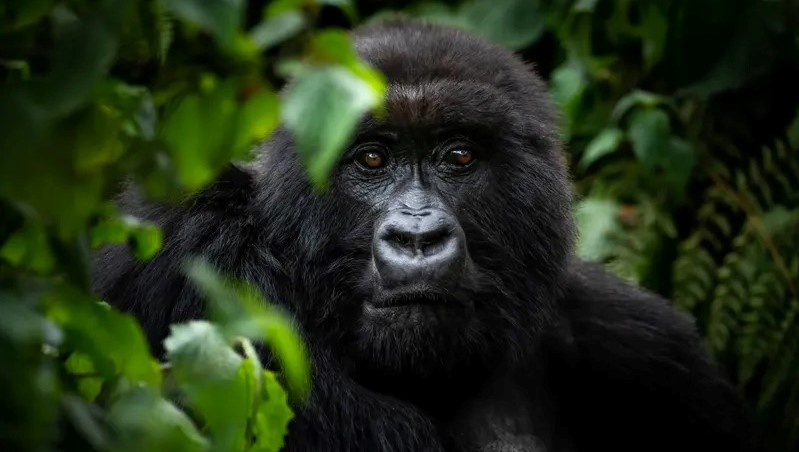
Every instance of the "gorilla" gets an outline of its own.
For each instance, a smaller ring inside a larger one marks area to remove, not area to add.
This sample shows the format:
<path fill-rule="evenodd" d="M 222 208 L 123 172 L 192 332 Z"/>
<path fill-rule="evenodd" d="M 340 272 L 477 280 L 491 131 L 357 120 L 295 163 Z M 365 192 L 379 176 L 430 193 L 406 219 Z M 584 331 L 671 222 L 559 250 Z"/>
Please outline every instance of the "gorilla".
<path fill-rule="evenodd" d="M 157 352 L 170 324 L 204 316 L 202 300 L 180 270 L 184 259 L 201 255 L 226 273 L 250 282 L 293 314 L 311 350 L 314 388 L 306 405 L 298 408 L 286 439 L 286 451 L 661 451 L 690 450 L 747 451 L 755 448 L 750 421 L 741 397 L 709 357 L 691 321 L 657 297 L 575 257 L 572 190 L 553 106 L 544 84 L 531 67 L 509 51 L 456 29 L 406 20 L 390 20 L 352 31 L 356 53 L 387 76 L 386 113 L 364 116 L 325 193 L 313 189 L 296 154 L 290 133 L 280 128 L 258 151 L 253 163 L 231 165 L 210 188 L 177 205 L 149 201 L 133 186 L 118 197 L 123 210 L 159 224 L 165 235 L 162 251 L 149 262 L 139 262 L 123 247 L 102 248 L 94 259 L 94 288 L 105 300 L 138 317 Z"/>

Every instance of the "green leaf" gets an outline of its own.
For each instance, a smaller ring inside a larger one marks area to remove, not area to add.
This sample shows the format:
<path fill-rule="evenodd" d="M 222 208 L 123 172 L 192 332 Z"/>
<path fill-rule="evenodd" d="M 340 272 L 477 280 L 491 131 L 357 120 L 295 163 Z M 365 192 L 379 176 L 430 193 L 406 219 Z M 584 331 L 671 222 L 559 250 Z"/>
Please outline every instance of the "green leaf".
<path fill-rule="evenodd" d="M 672 135 L 668 140 L 664 156 L 661 160 L 661 165 L 666 172 L 667 179 L 676 192 L 681 194 L 685 192 L 695 164 L 695 153 L 692 144 L 686 140 Z"/>
<path fill-rule="evenodd" d="M 566 63 L 553 71 L 550 81 L 550 88 L 552 96 L 555 102 L 560 108 L 564 115 L 564 122 L 562 130 L 565 139 L 571 136 L 572 130 L 572 125 L 576 122 L 581 102 L 585 91 L 588 85 L 583 73 L 576 64 L 570 63 Z"/>
<path fill-rule="evenodd" d="M 132 384 L 141 384 L 154 388 L 160 387 L 161 381 L 160 366 L 150 354 L 149 346 L 137 320 L 130 315 L 121 313 L 105 304 L 95 302 L 82 293 L 70 288 L 63 287 L 46 297 L 47 317 L 62 327 L 66 335 L 65 349 L 69 351 L 78 351 L 90 358 L 94 367 L 100 375 L 106 379 L 111 379 L 120 376 Z"/>
<path fill-rule="evenodd" d="M 670 127 L 668 115 L 660 109 L 638 109 L 631 114 L 628 127 L 628 133 L 635 155 L 646 170 L 651 171 L 664 157 L 670 136 Z"/>
<path fill-rule="evenodd" d="M 575 210 L 575 220 L 579 233 L 579 238 L 577 250 L 578 255 L 584 259 L 599 262 L 612 255 L 615 248 L 610 238 L 613 233 L 621 228 L 618 218 L 619 206 L 614 200 L 595 198 L 587 198 L 579 202 Z"/>
<path fill-rule="evenodd" d="M 667 41 L 668 23 L 666 15 L 662 12 L 660 8 L 654 4 L 650 4 L 644 11 L 639 29 L 643 43 L 644 68 L 648 71 L 661 60 Z"/>
<path fill-rule="evenodd" d="M 288 88 L 283 105 L 282 115 L 284 122 L 296 141 L 298 154 L 316 188 L 326 188 L 328 177 L 339 160 L 346 146 L 352 138 L 355 127 L 367 112 L 382 103 L 381 93 L 376 92 L 368 83 L 348 70 L 338 67 L 311 68 L 301 73 Z"/>
<path fill-rule="evenodd" d="M 55 261 L 48 240 L 47 233 L 41 225 L 34 223 L 28 223 L 15 233 L 4 243 L 0 249 L 0 256 L 7 261 L 16 266 L 26 268 L 34 272 L 44 274 L 52 270 Z"/>
<path fill-rule="evenodd" d="M 164 118 L 161 135 L 174 159 L 179 178 L 184 185 L 191 190 L 199 189 L 212 180 L 220 170 L 232 159 L 246 156 L 252 144 L 268 135 L 278 122 L 278 102 L 273 92 L 260 86 L 255 87 L 255 94 L 244 95 L 252 89 L 248 86 L 238 87 L 232 79 L 218 84 L 215 79 L 209 78 L 210 89 L 201 95 L 191 94 L 182 99 L 170 114 Z"/>
<path fill-rule="evenodd" d="M 208 263 L 201 260 L 187 262 L 186 269 L 187 276 L 205 297 L 208 302 L 210 316 L 219 326 L 221 333 L 229 340 L 241 336 L 265 342 L 277 358 L 288 385 L 293 395 L 300 399 L 304 398 L 310 390 L 310 373 L 308 352 L 289 315 L 281 309 L 269 305 L 255 288 L 249 285 L 235 283 L 220 276 Z"/>
<path fill-rule="evenodd" d="M 596 137 L 589 142 L 579 162 L 579 166 L 583 168 L 587 168 L 593 163 L 603 157 L 617 150 L 624 138 L 624 132 L 616 128 L 606 128 L 599 133 Z"/>
<path fill-rule="evenodd" d="M 789 126 L 787 130 L 787 135 L 790 146 L 795 149 L 799 149 L 799 110 L 797 110 L 793 120 Z"/>
<path fill-rule="evenodd" d="M 247 372 L 243 367 L 248 365 L 241 357 L 234 352 L 216 326 L 206 321 L 193 321 L 185 324 L 171 326 L 171 333 L 164 343 L 168 358 L 171 363 L 174 377 L 193 408 L 201 417 L 205 426 L 210 430 L 215 450 L 243 450 L 245 444 L 247 424 L 252 402 L 252 389 L 246 376 Z"/>
<path fill-rule="evenodd" d="M 21 28 L 34 23 L 48 13 L 51 9 L 54 2 L 53 0 L 28 0 L 23 2 L 4 2 L 0 10 L 0 30 L 5 32 Z"/>
<path fill-rule="evenodd" d="M 130 11 L 131 2 L 127 0 L 110 1 L 88 18 L 76 18 L 69 14 L 55 15 L 55 41 L 57 45 L 54 52 L 54 61 L 51 73 L 42 85 L 34 86 L 31 91 L 32 97 L 54 117 L 63 116 L 76 110 L 88 100 L 92 89 L 110 67 L 116 51 L 120 23 Z"/>
<path fill-rule="evenodd" d="M 267 49 L 298 34 L 306 25 L 306 21 L 304 15 L 298 11 L 290 11 L 271 18 L 255 26 L 250 33 L 251 38 L 259 50 Z"/>
<path fill-rule="evenodd" d="M 458 13 L 466 22 L 471 30 L 494 42 L 513 49 L 520 49 L 528 46 L 535 42 L 543 33 L 546 23 L 546 15 L 538 0 L 510 0 L 502 3 L 502 7 L 498 7 L 497 2 L 490 0 L 474 0 L 463 4 Z"/>
<path fill-rule="evenodd" d="M 295 417 L 289 406 L 287 394 L 280 385 L 273 373 L 269 371 L 263 371 L 263 391 L 262 400 L 259 404 L 255 418 L 255 442 L 252 447 L 251 451 L 268 452 L 277 452 L 281 450 L 284 444 L 284 438 L 290 422 Z"/>
<path fill-rule="evenodd" d="M 209 442 L 199 432 L 187 415 L 152 391 L 144 388 L 134 388 L 124 394 L 114 403 L 109 412 L 109 420 L 118 435 L 118 441 L 113 450 L 124 452 L 150 451 L 155 452 L 192 452 L 209 450 Z"/>
<path fill-rule="evenodd" d="M 82 352 L 76 352 L 71 354 L 64 364 L 65 368 L 70 374 L 75 375 L 78 380 L 78 389 L 81 395 L 88 401 L 92 401 L 96 398 L 100 391 L 104 381 L 102 377 L 94 375 L 96 370 L 90 357 Z"/>
<path fill-rule="evenodd" d="M 649 109 L 664 105 L 669 106 L 673 108 L 671 101 L 666 97 L 650 92 L 640 90 L 636 90 L 621 98 L 616 104 L 611 114 L 613 121 L 619 121 L 631 110 L 635 107 L 640 107 L 645 109 Z"/>
<path fill-rule="evenodd" d="M 230 48 L 233 44 L 242 23 L 246 3 L 242 0 L 205 0 L 201 1 L 189 0 L 163 0 L 166 8 L 177 17 L 212 33 L 216 39 L 223 48 Z"/>

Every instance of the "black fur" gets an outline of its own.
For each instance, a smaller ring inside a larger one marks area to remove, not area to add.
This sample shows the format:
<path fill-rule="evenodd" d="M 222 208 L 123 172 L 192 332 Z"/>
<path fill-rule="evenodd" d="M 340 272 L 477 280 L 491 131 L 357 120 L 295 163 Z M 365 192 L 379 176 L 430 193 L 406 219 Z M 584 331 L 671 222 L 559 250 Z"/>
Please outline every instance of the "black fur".
<path fill-rule="evenodd" d="M 95 288 L 102 297 L 139 317 L 157 351 L 170 323 L 203 316 L 202 303 L 179 271 L 183 258 L 200 253 L 226 272 L 259 285 L 269 297 L 294 311 L 312 349 L 315 377 L 311 404 L 292 422 L 288 450 L 341 451 L 533 450 L 537 451 L 640 450 L 752 451 L 749 427 L 739 397 L 711 363 L 690 321 L 670 308 L 666 302 L 574 258 L 570 184 L 559 146 L 556 118 L 542 81 L 511 53 L 455 30 L 406 22 L 391 22 L 354 31 L 357 52 L 390 79 L 386 122 L 366 118 L 353 147 L 389 130 L 394 136 L 391 167 L 382 173 L 363 173 L 348 153 L 333 178 L 330 193 L 318 194 L 311 189 L 293 150 L 290 134 L 282 129 L 262 147 L 257 165 L 231 168 L 214 186 L 178 206 L 149 204 L 131 187 L 120 199 L 125 210 L 158 223 L 166 233 L 163 251 L 149 263 L 136 262 L 122 246 L 103 249 L 95 259 Z M 374 229 L 391 203 L 411 192 L 446 207 L 464 228 L 468 253 L 468 271 L 442 295 L 469 308 L 433 308 L 416 317 L 367 318 L 362 310 L 376 289 L 371 254 Z M 466 135 L 479 149 L 477 163 L 469 171 L 441 170 L 428 158 L 442 139 L 454 134 Z"/>

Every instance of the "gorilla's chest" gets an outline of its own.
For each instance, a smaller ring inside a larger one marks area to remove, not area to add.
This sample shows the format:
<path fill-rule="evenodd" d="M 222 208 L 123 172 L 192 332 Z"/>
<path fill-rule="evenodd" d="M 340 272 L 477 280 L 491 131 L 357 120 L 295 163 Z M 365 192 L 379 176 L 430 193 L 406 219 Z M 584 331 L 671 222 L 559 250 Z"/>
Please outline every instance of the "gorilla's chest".
<path fill-rule="evenodd" d="M 466 450 L 486 452 L 569 452 L 573 450 L 559 433 L 562 427 L 557 418 L 556 411 L 548 396 L 548 392 L 537 382 L 526 382 L 522 385 L 510 378 L 499 378 L 489 385 L 460 412 L 449 428 L 450 432 Z"/>

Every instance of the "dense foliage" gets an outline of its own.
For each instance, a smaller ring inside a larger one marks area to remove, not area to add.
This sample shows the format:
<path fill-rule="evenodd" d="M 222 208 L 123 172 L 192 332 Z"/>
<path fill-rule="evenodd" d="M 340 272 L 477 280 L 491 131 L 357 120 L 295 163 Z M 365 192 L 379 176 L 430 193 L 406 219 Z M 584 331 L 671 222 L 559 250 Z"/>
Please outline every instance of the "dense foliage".
<path fill-rule="evenodd" d="M 279 0 L 274 2 L 233 0 L 2 0 L 0 4 L 0 358 L 0 442 L 4 449 L 278 450 L 292 415 L 288 400 L 301 403 L 308 386 L 308 364 L 301 340 L 286 316 L 244 283 L 227 280 L 201 261 L 185 262 L 185 272 L 206 298 L 210 320 L 173 326 L 164 363 L 152 357 L 136 321 L 95 299 L 89 288 L 90 251 L 105 244 L 128 244 L 140 259 L 149 259 L 161 247 L 159 228 L 118 212 L 111 201 L 121 184 L 136 180 L 154 199 L 179 200 L 208 184 L 229 160 L 247 160 L 252 147 L 282 121 L 295 136 L 310 178 L 321 189 L 360 114 L 380 106 L 384 78 L 357 59 L 343 29 L 398 12 L 463 27 L 516 50 L 538 65 L 563 113 L 564 139 L 580 197 L 576 215 L 581 228 L 580 255 L 605 262 L 620 274 L 673 299 L 679 308 L 694 316 L 712 352 L 745 393 L 770 451 L 792 450 L 799 446 L 799 92 L 799 7 L 794 1 L 734 0 L 550 0 L 379 2 L 336 0 Z M 263 341 L 279 362 L 265 370 L 255 349 Z M 279 100 L 276 93 L 288 75 L 295 79 Z"/>

